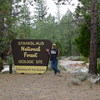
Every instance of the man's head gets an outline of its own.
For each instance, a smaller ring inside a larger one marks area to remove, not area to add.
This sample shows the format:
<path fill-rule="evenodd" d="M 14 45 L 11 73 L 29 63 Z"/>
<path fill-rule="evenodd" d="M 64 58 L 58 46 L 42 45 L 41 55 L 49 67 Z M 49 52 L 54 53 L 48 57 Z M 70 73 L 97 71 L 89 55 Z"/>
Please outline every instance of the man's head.
<path fill-rule="evenodd" d="M 56 48 L 56 44 L 52 44 L 52 49 L 55 49 Z"/>

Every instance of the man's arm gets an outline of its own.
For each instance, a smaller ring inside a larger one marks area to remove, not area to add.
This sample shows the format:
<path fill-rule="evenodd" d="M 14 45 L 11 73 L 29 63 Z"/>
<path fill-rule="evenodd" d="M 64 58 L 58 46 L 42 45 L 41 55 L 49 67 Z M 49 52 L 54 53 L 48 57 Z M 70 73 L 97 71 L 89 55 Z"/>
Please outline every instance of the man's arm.
<path fill-rule="evenodd" d="M 60 54 L 60 50 L 58 50 L 58 57 Z"/>
<path fill-rule="evenodd" d="M 50 53 L 49 49 L 46 48 L 46 52 L 50 55 Z"/>

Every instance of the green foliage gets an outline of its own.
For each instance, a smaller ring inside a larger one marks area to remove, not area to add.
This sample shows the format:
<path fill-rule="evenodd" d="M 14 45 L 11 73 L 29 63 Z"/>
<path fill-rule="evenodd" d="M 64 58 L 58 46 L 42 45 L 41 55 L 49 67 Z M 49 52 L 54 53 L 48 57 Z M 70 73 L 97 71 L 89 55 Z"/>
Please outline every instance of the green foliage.
<path fill-rule="evenodd" d="M 98 25 L 97 30 L 97 57 L 100 58 L 100 16 L 98 16 L 98 17 L 97 21 L 98 19 L 97 24 L 98 24 L 97 27 Z M 100 9 L 100 6 L 99 7 Z"/>
<path fill-rule="evenodd" d="M 60 55 L 64 55 L 64 51 L 62 47 L 62 44 L 60 42 L 56 42 L 57 48 L 60 49 Z"/>
<path fill-rule="evenodd" d="M 3 67 L 3 63 L 1 59 L 0 60 L 0 73 L 2 71 Z"/>
<path fill-rule="evenodd" d="M 79 28 L 78 28 L 80 33 L 78 37 L 75 39 L 75 43 L 81 55 L 83 55 L 85 57 L 89 57 L 90 45 L 90 35 L 91 31 L 90 33 L 91 29 L 90 31 L 91 27 L 91 22 L 90 24 L 91 20 L 90 10 L 91 12 L 90 7 L 90 0 L 78 0 L 81 2 L 81 6 L 80 3 L 77 8 L 75 14 L 76 12 L 76 20 L 83 20 L 77 23 L 79 23 Z M 99 33 L 100 33 L 100 24 L 99 26 L 100 21 L 98 12 L 100 7 L 98 2 L 97 5 L 97 33 Z M 100 40 L 99 35 L 100 34 L 97 34 L 97 54 L 98 58 L 100 55 L 100 51 L 99 53 L 100 49 L 100 44 L 99 46 L 100 43 L 99 38 Z M 96 1 L 99 2 L 99 0 Z"/>
<path fill-rule="evenodd" d="M 66 67 L 65 69 L 64 66 L 60 65 L 59 65 L 58 64 L 58 68 L 62 71 L 67 71 Z"/>
<path fill-rule="evenodd" d="M 0 15 L 2 24 L 0 23 L 0 48 L 1 52 L 7 48 L 8 50 L 10 47 L 11 41 L 14 39 L 48 39 L 53 42 L 51 43 L 56 43 L 58 48 L 61 52 L 61 56 L 64 55 L 69 56 L 75 54 L 77 55 L 77 49 L 73 43 L 74 38 L 78 35 L 75 31 L 77 27 L 72 21 L 74 18 L 73 19 L 73 14 L 68 10 L 66 14 L 62 18 L 59 22 L 57 22 L 55 17 L 51 15 L 47 15 L 47 11 L 48 7 L 47 8 L 46 0 L 39 0 L 35 3 L 36 5 L 35 12 L 33 16 L 29 14 L 31 13 L 30 12 L 26 2 L 26 0 L 24 0 L 23 4 L 21 6 L 20 3 L 21 0 L 16 1 L 16 3 L 12 0 L 6 1 L 5 3 L 5 0 L 1 0 L 0 3 Z M 1 13 L 1 9 L 2 11 L 4 13 Z M 4 16 L 1 15 L 3 14 Z M 6 26 L 8 27 L 3 27 Z"/>
<path fill-rule="evenodd" d="M 89 57 L 90 45 L 90 32 L 87 26 L 87 23 L 82 23 L 80 28 L 80 32 L 79 36 L 75 39 L 75 42 L 79 51 L 81 54 L 82 55 L 85 57 Z"/>
<path fill-rule="evenodd" d="M 100 74 L 100 61 L 97 66 L 97 73 Z"/>
<path fill-rule="evenodd" d="M 84 63 L 89 63 L 89 59 L 85 57 L 81 56 L 80 59 L 80 61 L 84 61 Z"/>
<path fill-rule="evenodd" d="M 79 29 L 80 33 L 79 36 L 75 39 L 75 43 L 81 55 L 83 55 L 85 57 L 89 57 L 90 49 L 90 17 L 85 15 L 84 18 L 85 18 L 85 22 L 81 23 Z M 98 37 L 97 39 L 97 55 L 99 58 L 100 54 L 99 50 L 100 52 L 100 44 L 99 46 L 100 42 L 100 40 Z M 96 27 L 99 29 L 99 26 Z M 96 36 L 99 37 L 99 35 Z M 99 30 L 98 31 L 99 33 Z"/>
<path fill-rule="evenodd" d="M 30 12 L 28 6 L 25 4 L 24 4 L 19 8 L 20 10 L 20 16 L 18 15 L 17 17 L 18 19 L 15 24 L 15 25 L 17 26 L 13 27 L 14 34 L 15 32 L 16 34 L 15 38 L 20 39 L 20 38 L 25 39 L 29 39 L 30 37 L 32 26 L 32 21 L 31 23 L 32 18 L 30 16 Z M 18 25 L 16 25 L 17 23 Z"/>
<path fill-rule="evenodd" d="M 75 54 L 77 55 L 77 49 L 73 43 L 74 38 L 78 35 L 75 31 L 77 27 L 74 23 L 73 25 L 72 19 L 73 21 L 73 14 L 68 10 L 66 14 L 65 13 L 65 17 L 64 15 L 61 20 L 58 22 L 54 21 L 56 20 L 55 17 L 54 17 L 50 15 L 46 17 L 45 16 L 43 20 L 35 19 L 35 21 L 33 25 L 34 26 L 36 27 L 32 29 L 31 30 L 30 37 L 32 37 L 34 39 L 50 39 L 48 40 L 52 41 L 52 43 L 56 43 L 57 44 L 57 48 L 60 49 L 60 53 L 61 57 L 63 55 L 67 55 L 65 56 L 70 55 L 68 56 Z"/>
<path fill-rule="evenodd" d="M 75 61 L 85 61 L 83 62 L 88 63 L 88 58 L 81 56 L 72 56 L 71 55 L 70 60 Z"/>
<path fill-rule="evenodd" d="M 73 18 L 73 14 L 68 10 L 66 14 L 63 16 L 61 20 L 57 26 L 58 28 L 56 34 L 57 32 L 57 37 L 61 38 L 56 41 L 59 42 L 61 49 L 61 54 L 64 55 L 69 56 L 73 55 L 73 51 L 75 55 L 77 52 L 76 53 L 77 49 L 76 51 L 77 48 L 75 48 L 75 44 L 74 46 L 73 41 L 77 35 L 78 35 L 75 31 L 77 27 L 77 25 L 76 25 L 71 21 L 75 18 Z"/>
<path fill-rule="evenodd" d="M 67 69 L 60 65 L 58 65 L 58 68 L 62 71 L 67 71 Z M 49 66 L 48 71 L 52 71 L 54 70 L 50 67 Z"/>
<path fill-rule="evenodd" d="M 6 0 L 7 1 L 3 0 L 0 0 L 0 50 L 1 48 L 0 53 L 6 49 L 9 49 L 10 48 L 10 44 L 12 40 L 12 39 L 16 38 L 14 37 L 14 33 L 12 29 L 12 25 L 14 24 L 15 20 L 15 18 L 14 20 L 15 16 L 13 16 L 13 11 L 12 13 L 13 7 L 12 8 L 13 2 L 13 0 L 8 0 L 10 1 Z"/>
<path fill-rule="evenodd" d="M 9 64 L 13 64 L 14 62 L 13 63 L 13 58 L 10 54 L 10 56 L 8 56 L 7 63 Z"/>
<path fill-rule="evenodd" d="M 39 0 L 36 2 L 35 13 L 35 18 L 41 21 L 42 20 L 44 19 L 47 14 L 47 10 L 48 8 L 47 7 L 46 0 Z"/>

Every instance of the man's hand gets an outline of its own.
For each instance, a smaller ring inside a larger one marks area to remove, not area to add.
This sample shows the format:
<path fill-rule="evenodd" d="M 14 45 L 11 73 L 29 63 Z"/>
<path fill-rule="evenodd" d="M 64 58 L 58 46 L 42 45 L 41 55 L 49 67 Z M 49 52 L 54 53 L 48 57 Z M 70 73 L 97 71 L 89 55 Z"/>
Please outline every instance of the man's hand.
<path fill-rule="evenodd" d="M 58 50 L 58 57 L 60 54 L 60 50 Z"/>
<path fill-rule="evenodd" d="M 46 51 L 49 52 L 49 49 L 46 48 Z"/>

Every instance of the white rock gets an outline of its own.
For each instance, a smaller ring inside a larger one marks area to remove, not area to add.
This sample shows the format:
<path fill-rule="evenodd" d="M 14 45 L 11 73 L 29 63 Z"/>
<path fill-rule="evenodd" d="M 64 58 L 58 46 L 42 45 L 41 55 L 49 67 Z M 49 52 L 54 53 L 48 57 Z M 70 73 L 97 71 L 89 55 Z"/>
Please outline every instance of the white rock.
<path fill-rule="evenodd" d="M 90 82 L 94 84 L 100 82 L 100 77 L 96 78 L 95 79 L 91 77 L 91 78 L 88 79 Z"/>
<path fill-rule="evenodd" d="M 1 72 L 1 73 L 8 72 L 9 72 L 9 67 L 4 68 Z"/>

